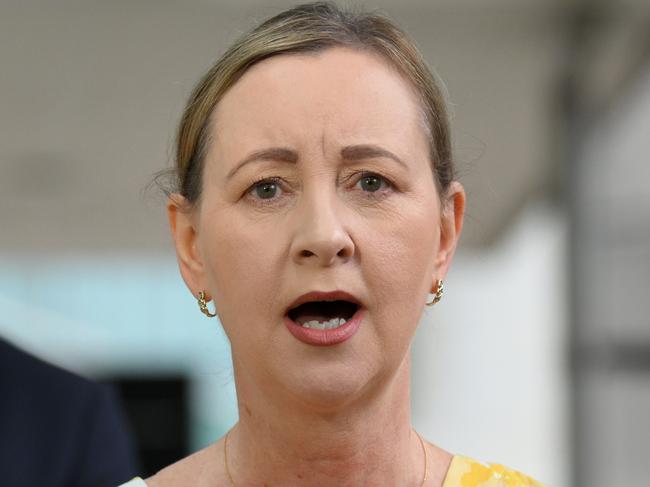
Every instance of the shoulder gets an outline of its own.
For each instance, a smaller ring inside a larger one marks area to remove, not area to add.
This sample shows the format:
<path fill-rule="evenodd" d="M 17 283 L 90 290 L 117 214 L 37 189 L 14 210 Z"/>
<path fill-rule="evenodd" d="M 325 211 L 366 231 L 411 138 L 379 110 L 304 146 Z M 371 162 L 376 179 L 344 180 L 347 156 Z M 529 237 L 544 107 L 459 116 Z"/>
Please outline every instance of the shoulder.
<path fill-rule="evenodd" d="M 136 477 L 129 481 L 120 485 L 120 486 L 117 487 L 148 487 L 140 477 Z"/>
<path fill-rule="evenodd" d="M 51 364 L 24 351 L 0 338 L 0 388 L 5 394 L 6 400 L 0 401 L 0 409 L 5 417 L 11 417 L 16 421 L 34 425 L 34 429 L 39 431 L 38 426 L 47 426 L 47 431 L 60 430 L 70 433 L 76 431 L 82 423 L 86 428 L 88 423 L 103 420 L 105 416 L 119 405 L 113 389 L 105 384 L 100 384 Z"/>
<path fill-rule="evenodd" d="M 96 485 L 99 479 L 115 479 L 115 483 L 136 474 L 133 447 L 119 399 L 112 388 L 86 379 L 33 356 L 0 338 L 0 389 L 4 393 L 0 405 L 0 429 L 4 443 L 12 445 L 12 456 L 0 456 L 0 469 L 3 473 L 3 479 L 12 484 L 12 475 L 20 476 L 22 485 L 41 485 L 46 478 L 51 485 L 65 484 L 66 480 L 58 481 L 59 477 L 75 472 L 81 485 Z M 21 463 L 11 459 L 26 458 L 39 465 L 39 469 L 25 469 Z"/>
<path fill-rule="evenodd" d="M 95 384 L 86 379 L 47 362 L 24 351 L 5 340 L 0 338 L 0 383 L 4 389 L 15 389 L 16 393 L 26 396 L 50 396 L 55 401 L 70 395 L 74 397 L 85 394 L 92 394 L 98 389 Z"/>
<path fill-rule="evenodd" d="M 546 487 L 546 486 L 529 476 L 523 473 L 496 463 L 485 463 L 463 455 L 454 455 L 448 472 L 444 482 L 443 487 L 454 487 L 458 486 L 469 487 Z"/>
<path fill-rule="evenodd" d="M 219 485 L 219 482 L 223 482 L 225 473 L 223 466 L 223 439 L 222 439 L 166 467 L 158 472 L 154 475 L 146 479 L 146 487 L 162 487 L 182 485 L 190 485 L 198 487 Z"/>

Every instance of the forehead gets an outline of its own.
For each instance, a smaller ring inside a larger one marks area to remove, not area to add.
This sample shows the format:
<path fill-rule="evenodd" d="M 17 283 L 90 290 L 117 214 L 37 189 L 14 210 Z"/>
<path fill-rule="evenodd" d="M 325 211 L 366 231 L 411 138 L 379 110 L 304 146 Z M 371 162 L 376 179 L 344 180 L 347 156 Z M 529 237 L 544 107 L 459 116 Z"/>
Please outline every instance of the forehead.
<path fill-rule="evenodd" d="M 238 153 L 257 148 L 263 143 L 279 143 L 298 146 L 318 141 L 338 146 L 362 141 L 380 143 L 427 152 L 427 144 L 418 97 L 409 82 L 378 54 L 337 47 L 313 54 L 287 54 L 274 56 L 251 67 L 225 95 L 217 106 L 213 115 L 213 138 L 217 143 L 217 150 Z"/>

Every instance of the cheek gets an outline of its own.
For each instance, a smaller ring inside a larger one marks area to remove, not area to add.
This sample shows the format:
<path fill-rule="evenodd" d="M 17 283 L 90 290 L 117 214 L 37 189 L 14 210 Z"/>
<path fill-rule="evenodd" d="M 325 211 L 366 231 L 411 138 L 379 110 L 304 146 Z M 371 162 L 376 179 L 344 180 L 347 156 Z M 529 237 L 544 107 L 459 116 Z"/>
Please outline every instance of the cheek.
<path fill-rule="evenodd" d="M 366 251 L 363 256 L 364 281 L 372 292 L 374 308 L 378 311 L 379 328 L 389 327 L 394 330 L 396 322 L 405 325 L 399 328 L 412 333 L 422 312 L 427 292 L 432 283 L 433 262 L 438 245 L 439 226 L 436 205 L 419 206 L 412 211 L 404 210 L 398 220 L 392 220 L 389 225 L 379 227 L 376 232 L 366 234 L 365 247 Z"/>
<path fill-rule="evenodd" d="M 215 302 L 223 322 L 237 324 L 251 321 L 253 311 L 262 316 L 269 316 L 272 310 L 274 291 L 277 287 L 277 280 L 280 273 L 276 268 L 278 260 L 275 256 L 278 245 L 266 230 L 249 222 L 245 225 L 241 223 L 241 219 L 229 218 L 227 214 L 221 214 L 216 221 L 222 222 L 219 226 L 203 227 L 203 253 L 206 265 L 206 273 L 214 294 Z"/>

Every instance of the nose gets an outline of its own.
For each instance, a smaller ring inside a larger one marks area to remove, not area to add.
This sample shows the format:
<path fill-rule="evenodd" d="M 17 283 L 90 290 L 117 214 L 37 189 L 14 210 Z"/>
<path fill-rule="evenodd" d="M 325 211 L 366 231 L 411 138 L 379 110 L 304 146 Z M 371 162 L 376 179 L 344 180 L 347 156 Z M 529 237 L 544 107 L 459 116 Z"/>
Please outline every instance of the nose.
<path fill-rule="evenodd" d="M 352 257 L 355 251 L 355 245 L 341 218 L 342 211 L 334 196 L 322 194 L 313 198 L 303 200 L 304 204 L 299 208 L 295 234 L 291 246 L 291 252 L 294 262 L 300 265 L 312 265 L 327 267 L 346 262 Z"/>

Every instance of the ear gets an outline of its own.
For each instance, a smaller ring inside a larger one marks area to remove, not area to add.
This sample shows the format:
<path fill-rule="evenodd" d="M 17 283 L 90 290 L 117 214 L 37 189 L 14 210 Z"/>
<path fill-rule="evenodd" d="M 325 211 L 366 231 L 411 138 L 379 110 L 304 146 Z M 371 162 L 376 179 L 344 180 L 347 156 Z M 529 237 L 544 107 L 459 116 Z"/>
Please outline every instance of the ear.
<path fill-rule="evenodd" d="M 200 255 L 197 249 L 196 213 L 184 196 L 174 193 L 169 196 L 167 206 L 168 219 L 175 247 L 178 264 L 182 276 L 191 293 L 197 298 L 199 291 L 205 290 L 205 279 L 204 266 Z"/>
<path fill-rule="evenodd" d="M 443 208 L 441 208 L 440 235 L 439 249 L 435 261 L 435 265 L 437 276 L 434 276 L 434 280 L 439 279 L 444 280 L 456 249 L 462 229 L 465 210 L 465 206 L 466 198 L 463 186 L 457 181 L 452 181 L 448 187 L 443 200 Z"/>

